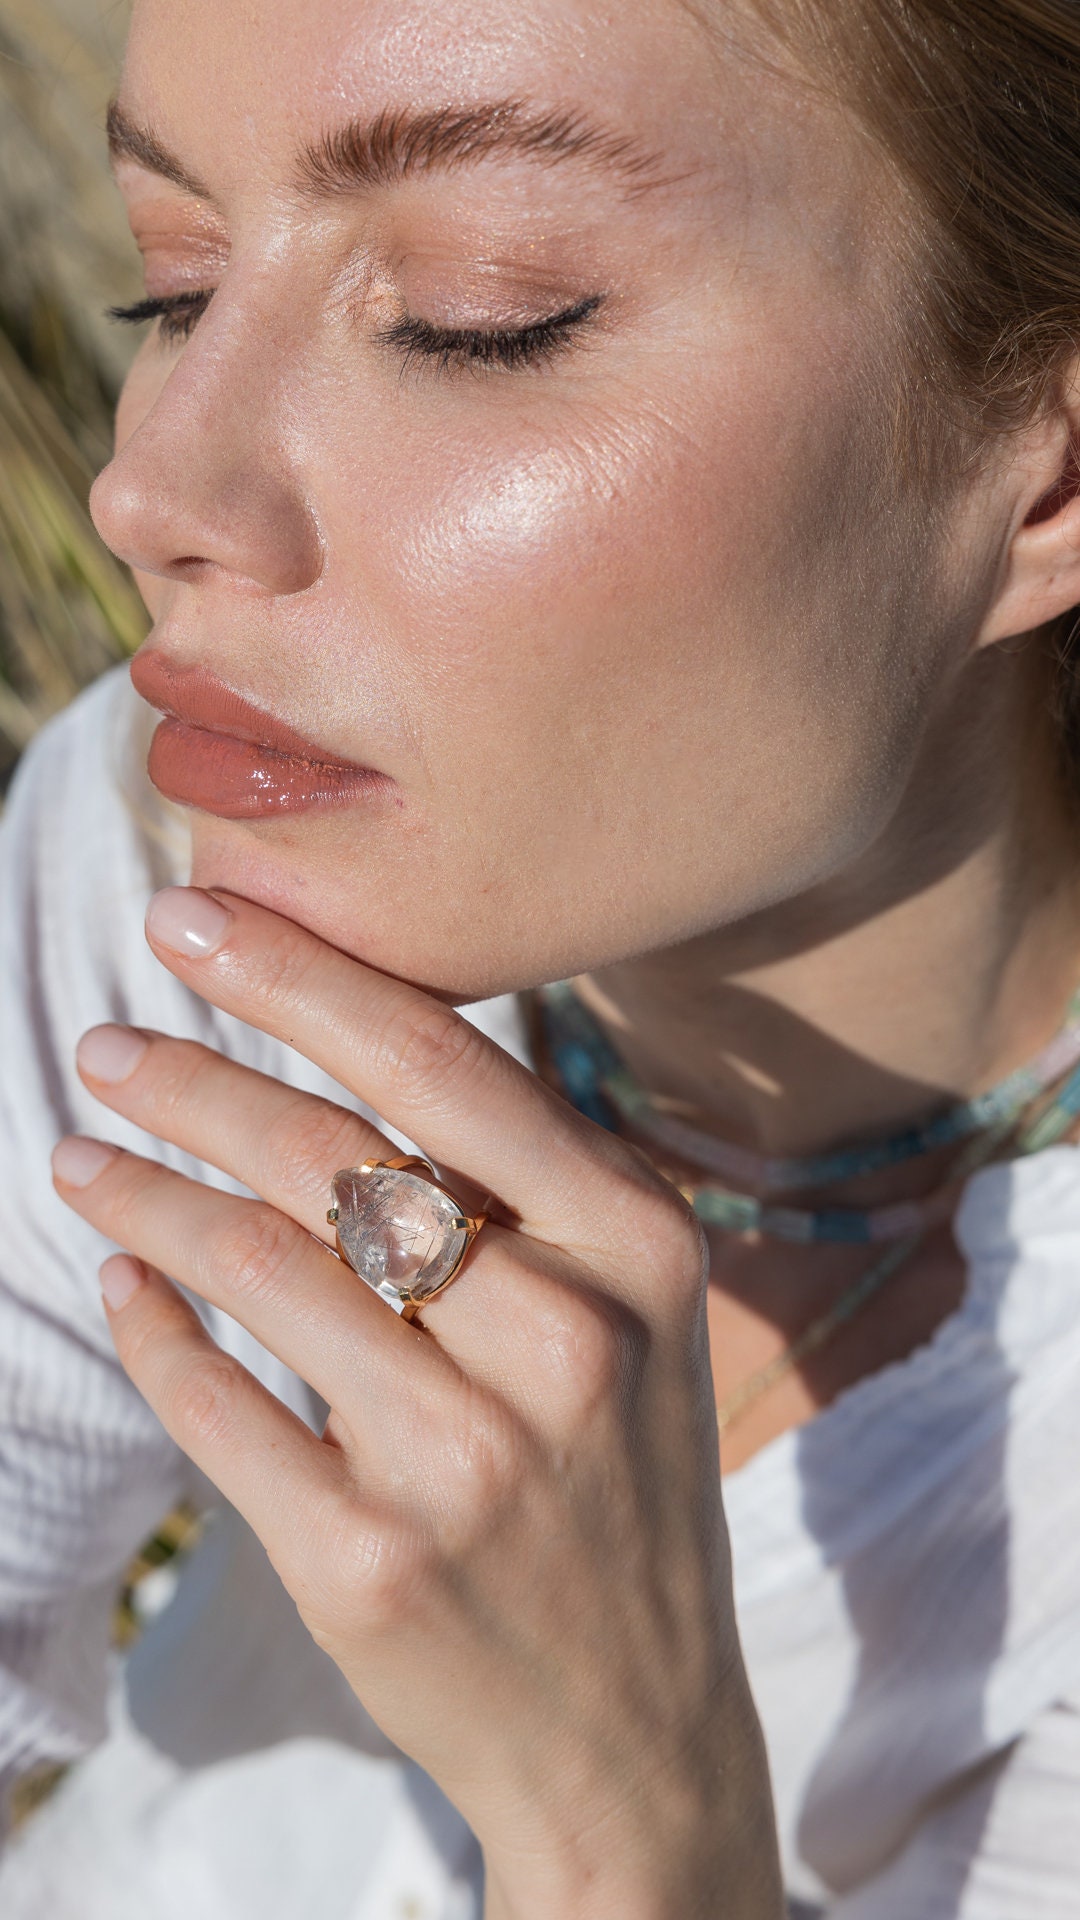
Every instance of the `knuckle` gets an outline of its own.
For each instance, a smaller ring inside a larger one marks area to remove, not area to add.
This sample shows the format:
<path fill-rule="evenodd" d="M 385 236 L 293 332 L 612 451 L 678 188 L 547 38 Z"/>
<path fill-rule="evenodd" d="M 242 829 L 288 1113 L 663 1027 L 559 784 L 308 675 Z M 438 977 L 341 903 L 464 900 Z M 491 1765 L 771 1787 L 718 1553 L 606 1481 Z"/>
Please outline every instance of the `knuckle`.
<path fill-rule="evenodd" d="M 704 1230 L 684 1195 L 635 1150 L 615 1196 L 614 1217 L 622 1228 L 624 1244 L 632 1250 L 637 1269 L 642 1270 L 659 1298 L 674 1303 L 696 1301 L 707 1277 L 709 1261 L 708 1245 Z M 637 1161 L 643 1161 L 648 1176 L 643 1179 Z"/>
<path fill-rule="evenodd" d="M 262 1145 L 264 1159 L 285 1192 L 299 1194 L 325 1191 L 337 1169 L 354 1164 L 361 1147 L 366 1148 L 362 1126 L 355 1116 L 324 1102 L 313 1103 L 310 1096 L 298 1094 L 286 1103 L 264 1131 Z"/>
<path fill-rule="evenodd" d="M 681 1195 L 675 1218 L 669 1222 L 666 1267 L 670 1291 L 676 1300 L 683 1301 L 690 1307 L 696 1307 L 708 1279 L 710 1263 L 710 1252 L 705 1228 Z"/>
<path fill-rule="evenodd" d="M 380 1610 L 419 1605 L 425 1596 L 436 1597 L 495 1540 L 505 1537 L 507 1522 L 517 1525 L 536 1464 L 536 1443 L 524 1425 L 500 1405 L 477 1405 L 438 1435 L 438 1484 L 432 1487 L 428 1507 L 428 1532 L 394 1540 L 392 1550 L 375 1572 L 375 1594 Z"/>
<path fill-rule="evenodd" d="M 610 1305 L 598 1298 L 583 1296 L 571 1304 L 566 1311 L 553 1317 L 544 1332 L 543 1351 L 548 1368 L 576 1404 L 588 1406 L 609 1399 L 618 1392 L 624 1372 L 623 1341 Z"/>
<path fill-rule="evenodd" d="M 517 1502 L 528 1475 L 532 1449 L 524 1426 L 515 1419 L 506 1405 L 474 1394 L 467 1415 L 440 1449 L 440 1463 L 449 1500 L 446 1520 L 448 1544 L 463 1537 L 471 1540 L 497 1523 L 499 1515 Z"/>
<path fill-rule="evenodd" d="M 429 1103 L 439 1103 L 452 1080 L 471 1079 L 483 1056 L 484 1044 L 477 1030 L 450 1008 L 431 1001 L 423 1007 L 399 1011 L 386 1022 L 376 1042 L 378 1063 L 385 1077 Z"/>
<path fill-rule="evenodd" d="M 323 960 L 323 950 L 313 937 L 299 928 L 283 925 L 267 945 L 259 947 L 256 959 L 259 993 L 271 1003 L 290 1002 L 307 995 L 312 974 L 316 974 Z"/>
<path fill-rule="evenodd" d="M 152 1312 L 148 1314 L 122 1315 L 114 1330 L 114 1339 L 123 1356 L 123 1365 L 139 1383 L 155 1383 L 162 1373 L 160 1322 L 156 1313 Z"/>
<path fill-rule="evenodd" d="M 132 1154 L 120 1153 L 101 1177 L 107 1198 L 109 1219 L 116 1238 L 122 1238 L 127 1234 L 138 1236 L 145 1220 L 146 1211 L 164 1171 L 159 1164 Z"/>
<path fill-rule="evenodd" d="M 396 1630 L 419 1607 L 430 1582 L 434 1556 L 430 1545 L 416 1528 L 408 1527 L 400 1521 L 373 1526 L 368 1518 L 345 1512 L 328 1560 L 332 1590 L 338 1606 L 362 1621 L 369 1632 L 384 1633 Z"/>
<path fill-rule="evenodd" d="M 173 1382 L 165 1397 L 165 1410 L 170 1425 L 198 1447 L 219 1445 L 233 1432 L 237 1419 L 237 1402 L 243 1371 L 238 1363 L 219 1351 L 192 1364 Z"/>
<path fill-rule="evenodd" d="M 613 1423 L 621 1422 L 637 1397 L 650 1351 L 650 1337 L 644 1322 L 599 1295 L 578 1300 L 549 1339 L 545 1356 L 549 1372 L 548 1416 L 563 1440 L 579 1444 L 588 1436 L 611 1433 Z"/>
<path fill-rule="evenodd" d="M 303 1238 L 303 1229 L 266 1202 L 241 1203 L 242 1210 L 210 1236 L 207 1245 L 207 1256 L 215 1275 L 226 1278 L 231 1292 L 250 1302 L 266 1302 L 279 1292 L 286 1269 L 295 1256 Z"/>
<path fill-rule="evenodd" d="M 426 1514 L 374 1514 L 361 1506 L 350 1489 L 342 1487 L 319 1516 L 318 1612 L 329 1638 L 337 1621 L 348 1620 L 351 1629 L 377 1638 L 400 1633 L 404 1625 L 428 1619 L 484 1542 L 500 1529 L 508 1512 L 516 1514 L 530 1470 L 533 1443 L 515 1420 L 500 1417 L 498 1408 L 479 1406 L 440 1435 L 438 1495 L 426 1504 Z"/>
<path fill-rule="evenodd" d="M 381 1535 L 369 1523 L 347 1491 L 342 1491 L 328 1505 L 321 1516 L 317 1558 L 321 1563 L 327 1590 L 346 1604 L 354 1602 L 379 1554 Z"/>
<path fill-rule="evenodd" d="M 153 1080 L 148 1092 L 155 1119 L 167 1129 L 179 1117 L 186 1117 L 189 1111 L 192 1095 L 199 1092 L 199 1083 L 207 1078 L 221 1064 L 211 1050 L 196 1042 L 180 1041 L 167 1038 L 152 1043 Z"/>

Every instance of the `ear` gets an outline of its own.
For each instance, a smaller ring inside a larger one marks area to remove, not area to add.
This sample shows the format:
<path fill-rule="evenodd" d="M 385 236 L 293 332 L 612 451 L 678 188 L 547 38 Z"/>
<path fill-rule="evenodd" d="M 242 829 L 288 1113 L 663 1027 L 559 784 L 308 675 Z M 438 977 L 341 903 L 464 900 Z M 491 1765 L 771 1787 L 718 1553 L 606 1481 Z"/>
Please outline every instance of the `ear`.
<path fill-rule="evenodd" d="M 979 647 L 1024 634 L 1080 605 L 1080 366 L 1074 368 L 1051 412 L 1034 428 L 1012 466 L 1013 481 L 1020 477 L 1010 537 L 1003 561 L 1000 583 L 977 638 Z"/>

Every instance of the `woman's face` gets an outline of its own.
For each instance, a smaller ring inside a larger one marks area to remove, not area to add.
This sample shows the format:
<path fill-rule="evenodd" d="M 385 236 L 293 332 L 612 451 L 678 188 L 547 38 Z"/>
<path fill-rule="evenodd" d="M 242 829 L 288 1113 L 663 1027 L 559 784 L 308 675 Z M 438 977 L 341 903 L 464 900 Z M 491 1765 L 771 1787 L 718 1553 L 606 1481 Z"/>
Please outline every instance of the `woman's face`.
<path fill-rule="evenodd" d="M 896 292 L 879 171 L 839 114 L 670 0 L 304 0 L 139 0 L 119 100 L 117 167 L 154 298 L 214 289 L 186 339 L 146 339 L 120 404 L 117 456 L 95 487 L 94 514 L 107 541 L 134 565 L 156 625 L 147 650 L 170 684 L 204 668 L 328 755 L 377 771 L 342 804 L 234 818 L 194 811 L 194 879 L 265 900 L 370 962 L 462 999 L 567 975 L 703 933 L 824 880 L 866 848 L 898 804 L 928 711 L 968 645 L 996 526 L 930 541 L 924 504 L 891 482 L 887 449 L 900 363 Z"/>

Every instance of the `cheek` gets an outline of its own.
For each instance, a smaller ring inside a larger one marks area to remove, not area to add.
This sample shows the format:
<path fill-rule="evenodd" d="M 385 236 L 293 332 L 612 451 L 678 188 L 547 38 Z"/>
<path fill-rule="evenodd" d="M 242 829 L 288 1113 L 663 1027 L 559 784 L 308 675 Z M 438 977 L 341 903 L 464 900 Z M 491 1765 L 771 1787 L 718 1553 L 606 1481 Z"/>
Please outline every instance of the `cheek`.
<path fill-rule="evenodd" d="M 557 705 L 580 678 L 622 672 L 634 652 L 638 672 L 647 666 L 650 647 L 671 645 L 671 616 L 699 574 L 710 514 L 702 504 L 702 449 L 685 430 L 650 417 L 639 405 L 625 412 L 595 409 L 539 431 L 508 423 L 506 430 L 395 443 L 346 490 L 350 511 L 342 516 L 337 494 L 328 539 L 341 592 L 359 591 L 378 612 L 380 626 L 393 637 L 397 670 L 409 683 L 410 707 L 424 733 L 439 717 L 430 690 L 452 677 L 459 704 L 476 720 L 501 712 L 504 726 L 512 715 Z"/>
<path fill-rule="evenodd" d="M 503 394 L 474 402 L 479 428 L 466 435 L 451 415 L 428 435 L 367 431 L 364 467 L 337 441 L 337 484 L 323 493 L 337 594 L 363 600 L 390 639 L 403 699 L 441 784 L 466 779 L 451 718 L 464 719 L 479 733 L 489 767 L 541 746 L 547 762 L 624 760 L 627 744 L 650 731 L 662 756 L 664 717 L 678 718 L 668 735 L 673 756 L 697 714 L 726 721 L 730 764 L 760 749 L 762 730 L 799 723 L 826 693 L 813 629 L 843 584 L 835 527 L 845 521 L 859 411 L 853 393 L 815 389 L 816 407 L 808 414 L 803 365 L 793 391 L 745 356 L 718 378 L 699 365 L 688 382 L 661 387 L 649 372 L 577 407 L 562 398 L 540 425 L 531 425 Z M 852 632 L 850 671 L 872 673 L 873 663 Z M 740 732 L 732 716 L 755 710 L 753 733 Z M 352 622 L 346 621 L 338 641 L 345 670 Z"/>

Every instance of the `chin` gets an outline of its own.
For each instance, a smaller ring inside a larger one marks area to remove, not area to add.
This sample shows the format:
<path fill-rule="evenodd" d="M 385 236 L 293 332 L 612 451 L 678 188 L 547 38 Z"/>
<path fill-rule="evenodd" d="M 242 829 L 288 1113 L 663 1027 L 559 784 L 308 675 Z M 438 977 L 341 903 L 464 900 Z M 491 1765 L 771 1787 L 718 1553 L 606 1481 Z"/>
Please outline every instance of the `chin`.
<path fill-rule="evenodd" d="M 191 885 L 234 893 L 281 914 L 357 960 L 417 986 L 445 1003 L 464 1005 L 533 983 L 525 957 L 506 951 L 506 923 L 486 933 L 481 916 L 468 912 L 457 891 L 442 904 L 429 888 L 419 895 L 413 877 L 391 862 L 388 871 L 380 871 L 378 862 L 338 853 L 330 859 L 298 843 L 296 827 L 283 822 L 255 830 L 195 814 L 193 828 Z M 403 914 L 396 902 L 422 900 L 422 919 Z M 439 942 L 430 937 L 437 926 Z"/>

